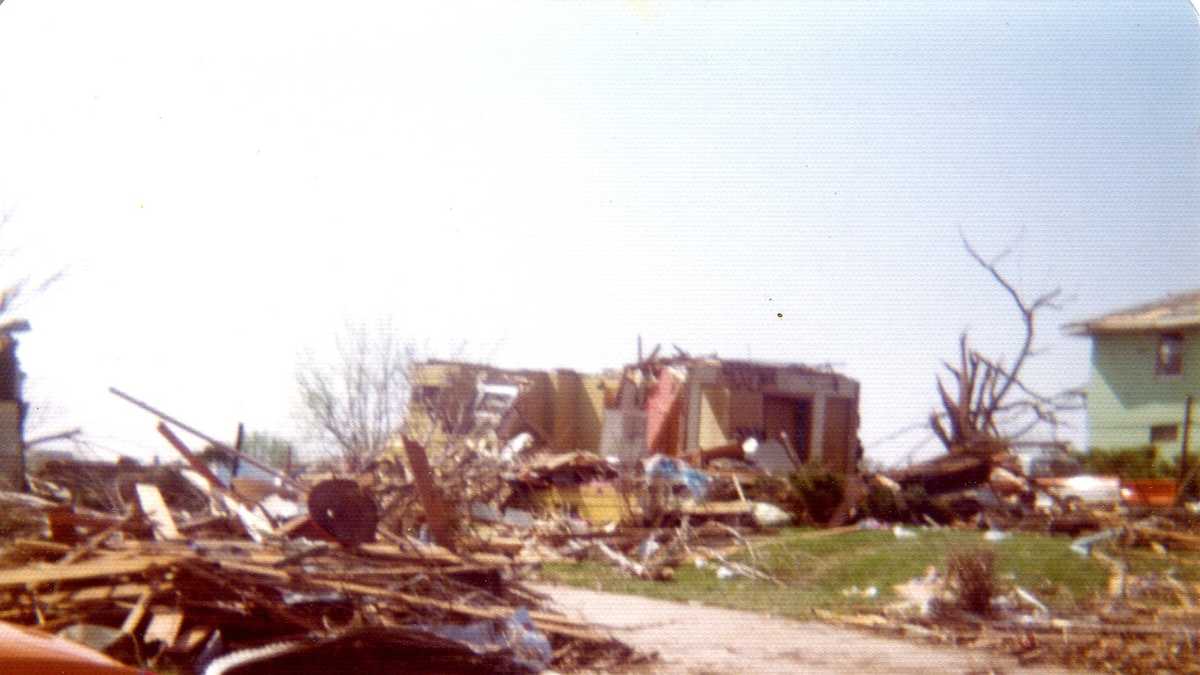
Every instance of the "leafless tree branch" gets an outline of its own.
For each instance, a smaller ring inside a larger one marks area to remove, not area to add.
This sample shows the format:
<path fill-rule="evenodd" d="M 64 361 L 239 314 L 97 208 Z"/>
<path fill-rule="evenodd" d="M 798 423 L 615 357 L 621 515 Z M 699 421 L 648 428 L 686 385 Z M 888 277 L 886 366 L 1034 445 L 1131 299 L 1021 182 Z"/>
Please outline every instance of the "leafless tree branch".
<path fill-rule="evenodd" d="M 1002 360 L 991 359 L 970 347 L 966 332 L 960 336 L 958 366 L 943 361 L 958 387 L 957 396 L 951 396 L 939 376 L 936 383 L 944 413 L 933 413 L 930 417 L 930 425 L 935 435 L 951 453 L 991 448 L 1002 442 L 999 417 L 1018 413 L 1032 416 L 1032 421 L 1012 436 L 1018 437 L 1040 424 L 1059 425 L 1058 412 L 1072 408 L 1061 398 L 1041 395 L 1025 385 L 1020 378 L 1021 370 L 1035 353 L 1036 322 L 1038 311 L 1057 308 L 1062 289 L 1056 289 L 1028 301 L 1000 272 L 998 264 L 1010 251 L 1006 250 L 989 260 L 984 258 L 963 235 L 962 242 L 967 252 L 1004 290 L 1019 311 L 1024 330 L 1021 346 L 1011 367 L 1006 367 Z M 1012 399 L 1019 392 L 1024 398 Z"/>
<path fill-rule="evenodd" d="M 338 360 L 332 365 L 310 364 L 298 373 L 297 380 L 308 424 L 318 437 L 333 446 L 348 470 L 357 471 L 386 448 L 403 419 L 409 396 L 409 368 L 413 359 L 412 348 L 400 344 L 387 330 L 374 334 L 360 327 L 349 331 L 338 343 Z"/>

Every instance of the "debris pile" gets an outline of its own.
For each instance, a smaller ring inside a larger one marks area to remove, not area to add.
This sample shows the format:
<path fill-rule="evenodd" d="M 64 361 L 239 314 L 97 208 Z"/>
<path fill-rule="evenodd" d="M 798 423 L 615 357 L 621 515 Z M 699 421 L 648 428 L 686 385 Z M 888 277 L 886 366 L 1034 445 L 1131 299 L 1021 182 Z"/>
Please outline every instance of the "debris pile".
<path fill-rule="evenodd" d="M 1200 548 L 1195 521 L 1179 522 L 1157 517 L 1077 538 L 1070 548 L 1078 555 L 1095 559 L 1110 571 L 1106 590 L 1096 599 L 1051 602 L 1061 590 L 1054 586 L 1024 588 L 994 570 L 993 550 L 952 551 L 943 570 L 930 566 L 923 575 L 893 587 L 898 600 L 879 609 L 844 615 L 817 609 L 818 617 L 837 624 L 859 627 L 890 635 L 986 649 L 1014 655 L 1021 665 L 1056 664 L 1093 671 L 1135 673 L 1200 673 L 1200 587 L 1186 568 L 1198 565 L 1195 554 Z M 846 588 L 846 597 L 876 597 L 878 588 Z M 906 530 L 908 536 L 917 536 L 916 530 Z"/>
<path fill-rule="evenodd" d="M 411 484 L 396 477 L 404 471 L 395 465 L 348 477 L 294 477 L 283 475 L 255 491 L 235 481 L 223 482 L 162 423 L 159 430 L 186 459 L 190 468 L 59 462 L 45 467 L 31 482 L 40 496 L 0 493 L 8 520 L 25 526 L 8 530 L 0 552 L 0 621 L 31 627 L 83 643 L 132 667 L 203 673 L 389 671 L 402 662 L 406 672 L 529 672 L 611 667 L 640 657 L 602 631 L 542 608 L 545 598 L 521 584 L 523 542 L 438 527 L 441 496 L 457 486 L 421 486 L 434 475 L 428 466 L 410 466 Z M 466 497 L 480 500 L 489 489 L 504 490 L 504 480 L 483 481 L 466 466 L 449 464 L 438 475 L 462 475 Z M 435 541 L 390 526 L 407 522 L 392 511 L 417 511 Z M 422 454 L 410 447 L 410 460 Z"/>
<path fill-rule="evenodd" d="M 1004 447 L 996 447 L 987 452 L 947 454 L 915 465 L 867 477 L 868 491 L 858 511 L 875 519 L 894 522 L 952 524 L 956 523 L 1005 530 L 1026 530 L 1076 535 L 1115 526 L 1123 521 L 1121 481 L 1116 477 L 1078 475 L 1067 469 L 1060 475 L 1047 475 L 1030 471 L 1020 455 Z"/>

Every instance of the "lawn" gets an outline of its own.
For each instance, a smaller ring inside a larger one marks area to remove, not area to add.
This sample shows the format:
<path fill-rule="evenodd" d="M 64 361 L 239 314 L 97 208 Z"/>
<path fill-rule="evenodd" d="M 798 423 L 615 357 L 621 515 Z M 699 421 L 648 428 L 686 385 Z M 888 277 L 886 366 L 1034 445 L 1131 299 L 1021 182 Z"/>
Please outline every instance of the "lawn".
<path fill-rule="evenodd" d="M 1100 563 L 1070 551 L 1070 538 L 1017 533 L 1000 542 L 987 542 L 979 531 L 940 529 L 916 529 L 914 538 L 897 539 L 891 531 L 860 531 L 832 534 L 810 529 L 793 528 L 756 542 L 761 568 L 783 581 L 785 586 L 739 577 L 727 580 L 717 579 L 712 563 L 701 570 L 690 564 L 679 566 L 673 581 L 659 582 L 632 579 L 606 564 L 595 562 L 547 564 L 541 576 L 547 581 L 607 591 L 771 613 L 796 618 L 811 618 L 815 609 L 842 611 L 879 608 L 896 601 L 893 586 L 924 574 L 929 565 L 943 571 L 948 552 L 974 548 L 991 548 L 996 554 L 998 579 L 1024 587 L 1052 606 L 1065 609 L 1079 606 L 1105 590 L 1109 571 Z M 878 593 L 874 598 L 848 597 L 842 591 L 852 587 L 863 589 L 874 586 Z M 748 556 L 739 553 L 735 560 L 749 562 Z"/>

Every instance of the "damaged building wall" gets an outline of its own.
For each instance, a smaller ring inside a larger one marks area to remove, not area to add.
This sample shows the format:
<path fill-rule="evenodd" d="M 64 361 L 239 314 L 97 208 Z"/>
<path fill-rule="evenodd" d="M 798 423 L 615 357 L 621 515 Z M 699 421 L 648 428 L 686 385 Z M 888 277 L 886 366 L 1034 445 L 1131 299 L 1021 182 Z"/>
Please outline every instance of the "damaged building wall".
<path fill-rule="evenodd" d="M 819 461 L 834 471 L 850 471 L 857 462 L 858 382 L 839 374 L 796 365 L 772 365 L 747 362 L 711 360 L 690 365 L 686 392 L 688 413 L 683 422 L 684 451 L 718 446 L 752 437 L 773 443 L 781 432 L 786 432 L 800 458 Z"/>
<path fill-rule="evenodd" d="M 414 380 L 420 393 L 413 402 L 445 401 L 448 396 L 471 398 L 479 382 L 519 382 L 521 392 L 498 434 L 502 440 L 525 430 L 533 434 L 540 445 L 556 451 L 589 450 L 630 462 L 654 453 L 681 455 L 700 448 L 713 448 L 755 437 L 763 442 L 763 459 L 773 472 L 787 472 L 799 461 L 816 460 L 836 471 L 851 471 L 857 463 L 858 382 L 833 372 L 795 364 L 781 365 L 689 357 L 629 366 L 620 374 L 591 375 L 565 369 L 550 371 L 506 371 L 478 365 L 440 362 L 417 365 Z M 435 423 L 428 411 L 433 408 L 413 405 L 409 429 L 419 429 Z M 779 440 L 786 433 L 790 449 Z"/>
<path fill-rule="evenodd" d="M 633 462 L 648 454 L 647 442 L 648 428 L 648 413 L 639 400 L 634 382 L 625 378 L 620 385 L 612 407 L 608 407 L 605 411 L 603 423 L 603 432 L 599 451 L 605 457 L 616 457 L 623 462 Z"/>
<path fill-rule="evenodd" d="M 26 486 L 23 435 L 23 425 L 26 407 L 22 399 L 22 394 L 24 375 L 21 371 L 16 354 L 17 340 L 9 333 L 2 333 L 0 337 L 0 489 L 12 491 L 24 491 Z"/>
<path fill-rule="evenodd" d="M 434 449 L 444 444 L 451 433 L 467 433 L 471 426 L 468 411 L 476 404 L 479 385 L 512 384 L 519 387 L 519 395 L 497 432 L 503 439 L 524 431 L 533 434 L 540 444 L 559 450 L 599 450 L 603 433 L 605 401 L 608 385 L 605 376 L 581 374 L 566 368 L 552 371 L 506 370 L 475 364 L 448 362 L 427 362 L 414 365 L 412 378 L 414 393 L 406 423 L 410 434 L 419 438 L 429 438 L 429 446 Z"/>

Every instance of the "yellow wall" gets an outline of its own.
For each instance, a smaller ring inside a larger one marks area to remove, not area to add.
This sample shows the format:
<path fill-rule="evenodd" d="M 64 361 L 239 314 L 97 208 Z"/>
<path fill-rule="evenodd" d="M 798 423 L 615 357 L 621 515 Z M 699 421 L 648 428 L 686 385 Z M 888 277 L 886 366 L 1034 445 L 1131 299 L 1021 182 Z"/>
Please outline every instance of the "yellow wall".
<path fill-rule="evenodd" d="M 532 492 L 532 501 L 536 509 L 546 512 L 557 513 L 572 513 L 594 525 L 601 526 L 611 522 L 623 522 L 632 520 L 641 511 L 632 499 L 628 502 L 611 482 L 595 482 L 576 486 L 552 486 Z"/>
<path fill-rule="evenodd" d="M 598 450 L 600 445 L 604 418 L 605 383 L 602 377 L 585 375 L 581 379 L 581 385 L 577 401 L 576 426 L 576 449 L 593 450 Z"/>

